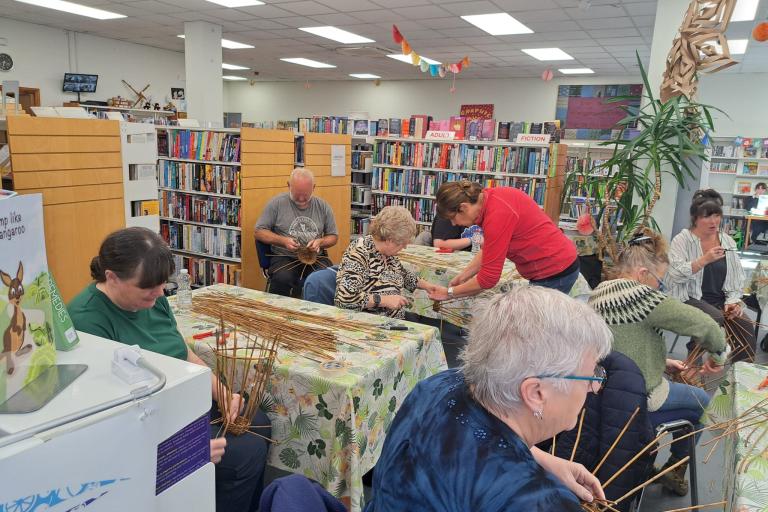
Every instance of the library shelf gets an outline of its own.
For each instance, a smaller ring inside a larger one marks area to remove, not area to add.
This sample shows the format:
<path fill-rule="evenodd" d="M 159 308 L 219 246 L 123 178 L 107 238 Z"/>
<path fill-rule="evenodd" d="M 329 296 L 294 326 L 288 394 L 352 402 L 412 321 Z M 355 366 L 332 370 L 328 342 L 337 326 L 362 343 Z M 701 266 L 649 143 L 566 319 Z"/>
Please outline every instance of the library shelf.
<path fill-rule="evenodd" d="M 176 223 L 194 225 L 213 228 L 217 228 L 230 230 L 235 231 L 241 231 L 241 227 L 225 225 L 192 221 L 168 217 L 161 216 L 158 218 L 162 221 L 174 222 Z"/>
<path fill-rule="evenodd" d="M 171 252 L 187 255 L 193 256 L 205 259 L 221 261 L 230 262 L 240 263 L 242 259 L 215 255 L 193 251 L 181 249 L 174 248 L 170 248 Z"/>
<path fill-rule="evenodd" d="M 432 172 L 438 172 L 455 173 L 479 175 L 483 175 L 495 177 L 517 177 L 535 179 L 547 179 L 547 175 L 541 174 L 517 173 L 505 173 L 490 171 L 460 170 L 462 169 L 447 169 L 424 167 L 405 166 L 399 165 L 392 165 L 379 163 L 375 163 L 371 166 L 378 168 L 386 168 L 404 170 L 414 170 Z"/>
<path fill-rule="evenodd" d="M 186 190 L 174 188 L 164 187 L 158 187 L 158 190 L 175 192 L 180 193 L 198 195 L 207 196 L 227 198 L 234 199 L 241 199 L 241 196 L 237 195 L 222 194 L 200 191 L 190 190 Z"/>
<path fill-rule="evenodd" d="M 190 159 L 162 156 L 158 156 L 158 160 L 163 160 L 179 162 L 192 163 L 196 163 L 214 165 L 218 165 L 239 167 L 242 165 L 238 162 L 220 161 L 206 160 Z"/>

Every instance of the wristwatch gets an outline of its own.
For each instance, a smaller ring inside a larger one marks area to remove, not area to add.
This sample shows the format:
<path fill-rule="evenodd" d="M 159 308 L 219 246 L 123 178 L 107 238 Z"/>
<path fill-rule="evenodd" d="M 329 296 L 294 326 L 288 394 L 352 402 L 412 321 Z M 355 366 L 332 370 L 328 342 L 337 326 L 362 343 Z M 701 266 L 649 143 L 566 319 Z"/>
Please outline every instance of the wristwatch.
<path fill-rule="evenodd" d="M 374 308 L 379 308 L 381 301 L 381 295 L 378 293 L 372 293 L 372 296 L 374 304 Z"/>
<path fill-rule="evenodd" d="M 447 294 L 449 299 L 453 299 L 454 297 L 454 288 L 451 286 L 447 288 Z"/>

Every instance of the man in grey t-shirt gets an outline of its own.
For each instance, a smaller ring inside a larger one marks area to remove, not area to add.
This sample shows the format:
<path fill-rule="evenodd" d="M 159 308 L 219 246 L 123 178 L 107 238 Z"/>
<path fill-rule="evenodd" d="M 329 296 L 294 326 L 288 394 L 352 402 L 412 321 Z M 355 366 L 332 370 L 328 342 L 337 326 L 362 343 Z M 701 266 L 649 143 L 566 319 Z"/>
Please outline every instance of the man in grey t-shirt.
<path fill-rule="evenodd" d="M 288 182 L 288 192 L 278 195 L 269 201 L 255 226 L 255 240 L 271 245 L 271 261 L 269 271 L 271 293 L 287 296 L 300 296 L 299 282 L 315 270 L 332 265 L 326 254 L 326 249 L 335 245 L 338 239 L 338 233 L 332 209 L 325 200 L 313 196 L 314 184 L 314 177 L 311 171 L 305 168 L 294 168 Z M 304 245 L 318 253 L 318 264 L 308 266 L 297 262 L 296 251 Z"/>

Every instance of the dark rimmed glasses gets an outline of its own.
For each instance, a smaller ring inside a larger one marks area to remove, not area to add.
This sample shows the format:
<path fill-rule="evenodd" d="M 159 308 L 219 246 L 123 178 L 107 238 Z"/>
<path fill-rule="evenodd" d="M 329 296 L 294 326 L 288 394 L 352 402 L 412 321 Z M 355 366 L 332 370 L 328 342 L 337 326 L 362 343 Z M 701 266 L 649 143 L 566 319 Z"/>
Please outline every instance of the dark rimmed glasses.
<path fill-rule="evenodd" d="M 593 376 L 585 376 L 569 375 L 565 376 L 549 375 L 537 375 L 536 378 L 545 378 L 560 379 L 584 381 L 588 381 L 592 393 L 597 394 L 601 391 L 607 378 L 607 374 L 603 366 L 597 365 Z"/>

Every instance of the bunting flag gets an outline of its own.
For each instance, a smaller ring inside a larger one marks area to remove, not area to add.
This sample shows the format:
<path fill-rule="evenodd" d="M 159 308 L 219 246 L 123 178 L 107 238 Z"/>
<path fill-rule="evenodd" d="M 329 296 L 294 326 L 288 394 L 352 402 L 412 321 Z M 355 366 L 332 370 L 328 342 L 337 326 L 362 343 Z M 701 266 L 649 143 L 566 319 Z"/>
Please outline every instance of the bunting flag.
<path fill-rule="evenodd" d="M 411 63 L 419 68 L 421 72 L 425 73 L 429 72 L 432 77 L 437 77 L 444 78 L 448 72 L 454 73 L 454 77 L 464 69 L 470 66 L 470 60 L 467 55 L 461 60 L 455 63 L 449 64 L 430 64 L 417 54 L 395 25 L 392 25 L 392 36 L 395 43 L 400 45 L 402 54 L 410 57 Z"/>

